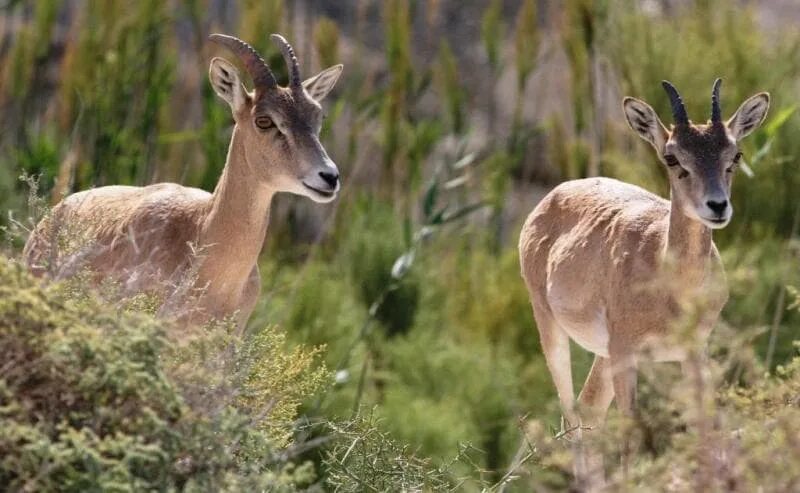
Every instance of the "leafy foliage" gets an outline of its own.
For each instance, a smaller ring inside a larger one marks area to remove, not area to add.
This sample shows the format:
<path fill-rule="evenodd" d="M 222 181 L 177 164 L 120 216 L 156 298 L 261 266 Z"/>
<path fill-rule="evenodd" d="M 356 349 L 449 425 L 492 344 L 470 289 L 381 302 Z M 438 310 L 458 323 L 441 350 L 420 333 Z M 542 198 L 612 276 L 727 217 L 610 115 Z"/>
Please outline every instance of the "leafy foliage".
<path fill-rule="evenodd" d="M 379 428 L 373 417 L 361 419 L 355 419 L 336 430 L 341 438 L 326 456 L 325 465 L 329 473 L 326 481 L 333 491 L 341 492 L 358 491 L 372 491 L 376 492 L 393 490 L 408 491 L 448 491 L 451 485 L 450 478 L 441 470 L 437 470 L 429 461 L 411 454 L 407 446 L 399 444 Z"/>
<path fill-rule="evenodd" d="M 291 428 L 298 400 L 315 391 L 324 373 L 310 369 L 316 353 L 298 349 L 286 353 L 281 335 L 268 328 L 238 357 L 231 360 L 229 369 L 244 368 L 247 378 L 240 407 L 234 399 L 221 399 L 220 387 L 200 363 L 206 357 L 187 348 L 172 349 L 161 322 L 139 312 L 108 307 L 92 296 L 75 297 L 73 292 L 57 284 L 42 288 L 19 266 L 0 256 L 0 355 L 4 362 L 0 374 L 0 481 L 9 488 L 46 491 L 171 490 L 178 489 L 192 491 L 258 489 L 288 490 L 314 479 L 311 470 L 280 460 L 279 453 Z M 238 374 L 234 371 L 222 378 L 235 382 Z M 218 340 L 234 341 L 216 330 Z M 218 399 L 210 406 L 207 400 L 211 395 Z M 226 388 L 226 395 L 236 395 Z"/>

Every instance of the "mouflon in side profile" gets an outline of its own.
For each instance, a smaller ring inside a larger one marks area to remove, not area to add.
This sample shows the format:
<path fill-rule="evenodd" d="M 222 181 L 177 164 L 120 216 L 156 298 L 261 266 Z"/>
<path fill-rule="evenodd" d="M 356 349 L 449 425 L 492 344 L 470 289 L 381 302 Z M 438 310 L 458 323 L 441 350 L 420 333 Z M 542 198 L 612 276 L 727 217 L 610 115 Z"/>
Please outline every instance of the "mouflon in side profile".
<path fill-rule="evenodd" d="M 669 177 L 670 201 L 636 186 L 604 177 L 568 181 L 556 187 L 540 202 L 526 220 L 519 241 L 521 271 L 529 292 L 543 352 L 560 400 L 565 419 L 572 424 L 600 425 L 613 399 L 622 413 L 631 414 L 635 403 L 636 357 L 646 353 L 656 361 L 684 361 L 688 349 L 675 338 L 675 322 L 686 314 L 686 305 L 703 299 L 693 340 L 704 343 L 729 296 L 720 256 L 712 240 L 712 230 L 727 226 L 733 212 L 730 200 L 732 177 L 742 156 L 737 143 L 763 123 L 769 107 L 769 94 L 759 93 L 746 100 L 731 118 L 723 122 L 719 96 L 721 81 L 717 80 L 712 89 L 711 120 L 705 124 L 692 124 L 677 90 L 668 82 L 662 82 L 671 102 L 674 125 L 667 130 L 651 106 L 630 96 L 623 99 L 624 114 L 631 129 L 653 146 Z M 574 400 L 569 339 L 596 355 L 576 405 Z"/>
<path fill-rule="evenodd" d="M 235 66 L 224 58 L 212 58 L 209 71 L 210 82 L 216 94 L 229 104 L 234 125 L 224 170 L 213 193 L 172 183 L 162 183 L 143 187 L 107 186 L 77 193 L 67 197 L 33 230 L 24 249 L 25 260 L 34 274 L 61 277 L 74 273 L 72 260 L 61 258 L 68 255 L 77 256 L 99 279 L 114 278 L 132 290 L 146 290 L 176 282 L 193 269 L 192 287 L 201 292 L 190 320 L 193 324 L 235 315 L 238 325 L 242 327 L 251 314 L 260 291 L 260 278 L 257 260 L 266 236 L 272 197 L 279 192 L 291 192 L 322 203 L 333 201 L 340 187 L 339 172 L 318 139 L 324 114 L 319 103 L 333 88 L 342 70 L 342 65 L 333 66 L 304 81 L 300 77 L 298 61 L 291 46 L 281 35 L 270 36 L 281 51 L 289 69 L 288 87 L 280 86 L 268 65 L 250 45 L 234 37 L 214 33 L 210 39 L 228 49 L 239 58 L 253 81 L 253 92 L 246 89 Z M 59 251 L 58 229 L 78 230 L 89 242 L 80 254 Z"/>

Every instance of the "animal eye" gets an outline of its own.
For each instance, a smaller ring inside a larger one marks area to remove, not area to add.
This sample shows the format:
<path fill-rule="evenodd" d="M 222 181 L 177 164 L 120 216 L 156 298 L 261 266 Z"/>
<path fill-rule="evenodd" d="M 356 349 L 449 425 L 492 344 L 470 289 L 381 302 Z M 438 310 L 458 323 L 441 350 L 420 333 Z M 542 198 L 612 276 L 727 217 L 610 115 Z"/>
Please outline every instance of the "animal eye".
<path fill-rule="evenodd" d="M 257 127 L 263 130 L 267 130 L 275 126 L 275 125 L 271 118 L 264 116 L 258 116 L 255 121 Z"/>
<path fill-rule="evenodd" d="M 671 154 L 668 154 L 663 157 L 665 158 L 666 164 L 670 167 L 678 166 L 680 164 L 678 160 L 675 156 Z"/>
<path fill-rule="evenodd" d="M 666 162 L 667 166 L 672 167 L 679 166 L 682 172 L 678 175 L 679 180 L 685 178 L 689 176 L 689 172 L 684 168 L 680 166 L 680 162 L 673 154 L 668 154 L 663 156 Z"/>
<path fill-rule="evenodd" d="M 738 152 L 735 156 L 733 160 L 733 164 L 726 169 L 726 172 L 729 173 L 733 172 L 740 163 L 743 157 L 743 153 L 742 152 Z"/>

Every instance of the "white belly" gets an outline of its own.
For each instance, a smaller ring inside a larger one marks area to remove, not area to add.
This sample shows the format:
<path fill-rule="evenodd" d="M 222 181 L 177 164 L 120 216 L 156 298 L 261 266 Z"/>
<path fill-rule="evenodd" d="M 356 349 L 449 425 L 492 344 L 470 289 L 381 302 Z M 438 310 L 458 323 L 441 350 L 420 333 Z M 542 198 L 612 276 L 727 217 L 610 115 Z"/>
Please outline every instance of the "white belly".
<path fill-rule="evenodd" d="M 609 336 L 607 319 L 604 307 L 599 309 L 592 313 L 577 312 L 551 305 L 554 317 L 559 325 L 569 336 L 573 340 L 579 345 L 588 351 L 603 357 L 608 357 L 608 350 Z"/>

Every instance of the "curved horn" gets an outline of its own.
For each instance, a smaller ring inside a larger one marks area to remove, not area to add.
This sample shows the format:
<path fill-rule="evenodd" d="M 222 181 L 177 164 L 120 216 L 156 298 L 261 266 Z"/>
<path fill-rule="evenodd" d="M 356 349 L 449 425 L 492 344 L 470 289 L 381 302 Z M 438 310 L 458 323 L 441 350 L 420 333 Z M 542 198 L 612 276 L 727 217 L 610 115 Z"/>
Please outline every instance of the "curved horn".
<path fill-rule="evenodd" d="M 289 86 L 294 89 L 298 89 L 302 87 L 300 78 L 299 65 L 297 58 L 292 47 L 284 37 L 279 34 L 272 34 L 271 38 L 280 49 L 289 70 Z"/>
<path fill-rule="evenodd" d="M 719 93 L 722 80 L 721 78 L 717 78 L 714 84 L 712 92 L 712 98 L 711 123 L 721 123 L 722 119 Z"/>
<path fill-rule="evenodd" d="M 687 113 L 681 98 L 676 88 L 668 81 L 665 80 L 661 82 L 670 99 L 674 121 L 676 125 L 688 125 L 689 121 Z"/>
<path fill-rule="evenodd" d="M 275 87 L 277 84 L 276 80 L 272 72 L 264 60 L 252 46 L 245 42 L 237 38 L 221 34 L 211 34 L 209 39 L 226 47 L 236 54 L 244 64 L 254 83 L 256 91 Z"/>

